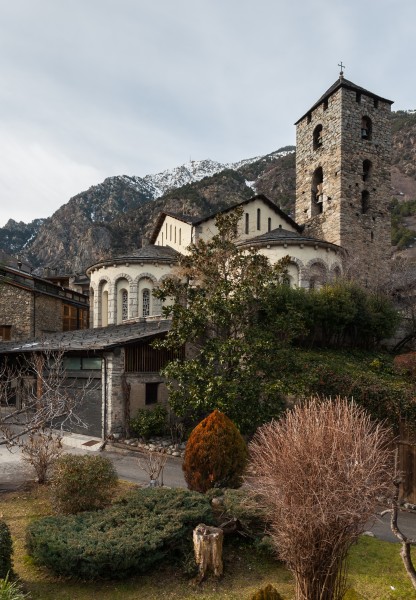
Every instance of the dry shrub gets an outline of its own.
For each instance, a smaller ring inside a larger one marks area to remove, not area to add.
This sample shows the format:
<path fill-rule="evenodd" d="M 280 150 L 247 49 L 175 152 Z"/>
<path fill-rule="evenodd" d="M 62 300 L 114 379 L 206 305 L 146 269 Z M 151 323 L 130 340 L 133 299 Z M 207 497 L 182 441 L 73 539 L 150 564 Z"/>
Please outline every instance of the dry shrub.
<path fill-rule="evenodd" d="M 253 490 L 260 495 L 269 512 L 272 539 L 280 557 L 295 575 L 297 600 L 341 600 L 345 591 L 345 560 L 348 549 L 365 527 L 366 522 L 374 515 L 378 497 L 386 494 L 390 491 L 393 453 L 389 446 L 390 431 L 379 424 L 373 423 L 363 409 L 345 399 L 312 399 L 302 406 L 297 406 L 279 421 L 274 421 L 259 428 L 250 446 L 252 477 L 250 481 Z"/>
<path fill-rule="evenodd" d="M 243 438 L 234 423 L 225 415 L 216 409 L 196 426 L 189 438 L 187 443 L 183 465 L 184 476 L 189 488 L 203 493 L 214 487 L 226 487 L 235 488 L 241 485 L 243 472 L 247 462 L 247 449 Z"/>
<path fill-rule="evenodd" d="M 394 358 L 393 363 L 396 370 L 400 373 L 405 373 L 414 377 L 416 374 L 416 352 L 410 352 L 403 354 L 399 355 Z"/>
<path fill-rule="evenodd" d="M 63 451 L 60 435 L 55 435 L 50 429 L 32 433 L 21 443 L 23 461 L 29 464 L 35 470 L 38 480 L 38 484 L 46 484 L 48 472 Z"/>

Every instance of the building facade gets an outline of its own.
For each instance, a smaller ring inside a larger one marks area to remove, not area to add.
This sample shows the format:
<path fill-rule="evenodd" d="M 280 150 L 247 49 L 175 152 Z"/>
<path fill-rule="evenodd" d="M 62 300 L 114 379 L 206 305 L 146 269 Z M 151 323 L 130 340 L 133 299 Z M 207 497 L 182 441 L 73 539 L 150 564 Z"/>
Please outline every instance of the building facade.
<path fill-rule="evenodd" d="M 88 296 L 54 284 L 44 279 L 12 267 L 2 266 L 0 270 L 0 338 L 5 341 L 16 341 L 42 336 L 48 333 L 67 331 L 78 329 L 84 329 L 88 327 L 89 304 Z"/>
<path fill-rule="evenodd" d="M 387 266 L 391 253 L 391 227 L 389 205 L 391 198 L 390 171 L 391 137 L 390 116 L 392 102 L 364 89 L 345 79 L 340 72 L 340 77 L 296 124 L 296 220 L 303 228 L 305 234 L 339 245 L 346 250 L 350 262 L 364 284 L 381 285 L 387 273 Z"/>

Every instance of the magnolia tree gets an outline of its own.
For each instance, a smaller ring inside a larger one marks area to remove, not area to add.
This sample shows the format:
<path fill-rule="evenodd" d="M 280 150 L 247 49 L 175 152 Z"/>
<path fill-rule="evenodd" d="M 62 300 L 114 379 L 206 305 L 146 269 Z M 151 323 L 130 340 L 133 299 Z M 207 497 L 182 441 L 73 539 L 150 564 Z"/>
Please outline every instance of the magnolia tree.
<path fill-rule="evenodd" d="M 170 405 L 175 413 L 181 417 L 191 415 L 196 421 L 216 409 L 228 415 L 242 431 L 252 431 L 259 424 L 281 413 L 283 404 L 275 385 L 275 359 L 297 330 L 289 314 L 264 319 L 268 296 L 272 287 L 282 285 L 287 275 L 288 257 L 272 267 L 267 258 L 252 248 L 243 249 L 238 246 L 238 225 L 244 209 L 240 208 L 218 215 L 216 219 L 217 234 L 207 241 L 202 240 L 190 245 L 188 254 L 181 257 L 176 277 L 166 278 L 154 293 L 161 300 L 173 299 L 172 303 L 164 307 L 165 316 L 172 317 L 172 326 L 166 337 L 158 343 L 159 347 L 180 351 L 186 343 L 190 351 L 186 361 L 178 359 L 171 361 L 163 373 L 168 381 Z"/>
<path fill-rule="evenodd" d="M 12 364 L 5 361 L 0 369 L 0 445 L 6 445 L 10 448 L 18 446 L 22 448 L 23 459 L 34 468 L 40 482 L 45 482 L 47 470 L 61 452 L 60 431 L 77 426 L 88 427 L 78 414 L 78 408 L 92 388 L 90 379 L 81 389 L 75 381 L 68 380 L 64 364 L 64 356 L 62 351 L 48 351 L 44 353 L 34 353 Z"/>
<path fill-rule="evenodd" d="M 313 399 L 288 411 L 280 421 L 273 421 L 259 428 L 250 446 L 251 464 L 249 481 L 254 492 L 261 497 L 270 517 L 271 536 L 279 556 L 293 573 L 296 584 L 296 600 L 342 600 L 346 587 L 346 555 L 351 545 L 364 530 L 367 522 L 375 513 L 378 498 L 390 492 L 393 455 L 389 445 L 390 431 L 372 421 L 365 411 L 349 401 L 338 398 L 334 401 Z"/>

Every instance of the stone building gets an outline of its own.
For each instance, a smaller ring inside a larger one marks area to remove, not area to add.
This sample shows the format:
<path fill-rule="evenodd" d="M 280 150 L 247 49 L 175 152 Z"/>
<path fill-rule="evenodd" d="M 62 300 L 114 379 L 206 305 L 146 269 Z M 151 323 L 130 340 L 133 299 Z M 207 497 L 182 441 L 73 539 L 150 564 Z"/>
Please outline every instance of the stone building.
<path fill-rule="evenodd" d="M 88 296 L 54 284 L 47 280 L 15 268 L 6 266 L 0 266 L 0 338 L 4 340 L 24 340 L 36 337 L 40 337 L 48 333 L 88 328 L 88 317 L 89 309 Z"/>
<path fill-rule="evenodd" d="M 132 255 L 96 263 L 86 270 L 91 280 L 91 325 L 95 327 L 124 323 L 139 319 L 151 319 L 162 315 L 162 306 L 151 294 L 165 277 L 173 274 L 180 255 L 188 253 L 188 246 L 200 240 L 208 240 L 217 233 L 215 223 L 216 213 L 205 217 L 194 217 L 163 212 L 157 221 L 148 246 L 142 248 Z M 269 258 L 272 264 L 286 256 L 290 256 L 289 276 L 292 285 L 309 288 L 334 279 L 342 273 L 343 250 L 335 244 L 304 235 L 301 228 L 272 202 L 261 194 L 223 211 L 228 212 L 239 206 L 243 206 L 243 215 L 240 221 L 238 235 L 238 244 L 241 248 L 254 247 Z"/>
<path fill-rule="evenodd" d="M 77 417 L 88 427 L 72 426 L 71 431 L 92 436 L 105 438 L 111 433 L 125 432 L 127 418 L 135 415 L 138 409 L 146 407 L 151 408 L 156 404 L 168 404 L 168 391 L 159 371 L 177 354 L 167 350 L 155 350 L 150 343 L 165 334 L 169 330 L 170 322 L 165 320 L 157 320 L 91 329 L 50 334 L 41 339 L 11 343 L 0 342 L 0 362 L 6 356 L 9 364 L 20 364 L 24 356 L 29 357 L 35 353 L 52 353 L 52 357 L 64 353 L 65 380 L 61 382 L 62 388 L 67 387 L 70 393 L 77 390 L 84 401 L 76 410 Z M 24 396 L 19 396 L 25 390 L 16 390 L 16 403 L 24 402 Z M 88 382 L 87 393 L 83 392 Z"/>
<path fill-rule="evenodd" d="M 244 209 L 239 225 L 239 243 L 240 248 L 255 247 L 273 263 L 286 256 L 290 257 L 289 275 L 292 286 L 312 288 L 337 278 L 351 261 L 355 260 L 355 272 L 363 281 L 374 284 L 381 272 L 373 266 L 386 264 L 390 251 L 390 221 L 388 207 L 390 195 L 390 135 L 389 118 L 391 102 L 346 80 L 341 73 L 339 78 L 297 123 L 297 161 L 296 222 L 262 194 L 237 204 Z M 127 420 L 139 407 L 168 402 L 167 391 L 159 371 L 170 357 L 151 348 L 151 340 L 169 331 L 169 323 L 161 318 L 162 306 L 151 293 L 168 276 L 174 274 L 179 257 L 188 252 L 189 243 L 210 239 L 216 233 L 215 214 L 199 217 L 162 212 L 155 226 L 149 244 L 129 255 L 98 262 L 87 269 L 90 280 L 91 330 L 51 335 L 30 350 L 41 352 L 52 347 L 65 350 L 70 376 L 81 380 L 91 370 L 98 385 L 96 393 L 85 408 L 92 433 L 103 436 L 123 430 Z M 64 305 L 77 309 L 72 325 L 81 324 L 85 297 L 34 277 L 30 277 L 9 269 L 13 282 L 0 287 L 0 313 L 4 325 L 20 326 L 16 338 L 38 336 L 45 332 L 65 330 Z M 0 355 L 29 351 L 23 346 L 1 344 Z M 43 321 L 40 317 L 42 301 L 51 303 Z M 14 290 L 6 298 L 6 288 Z"/>
<path fill-rule="evenodd" d="M 389 121 L 392 101 L 368 91 L 345 79 L 341 71 L 339 78 L 307 112 L 296 122 L 296 183 L 296 221 L 303 226 L 303 233 L 341 246 L 347 251 L 350 263 L 363 282 L 372 285 L 381 285 L 387 270 L 383 268 L 391 257 L 391 229 L 389 205 L 391 198 L 390 172 L 391 134 Z"/>

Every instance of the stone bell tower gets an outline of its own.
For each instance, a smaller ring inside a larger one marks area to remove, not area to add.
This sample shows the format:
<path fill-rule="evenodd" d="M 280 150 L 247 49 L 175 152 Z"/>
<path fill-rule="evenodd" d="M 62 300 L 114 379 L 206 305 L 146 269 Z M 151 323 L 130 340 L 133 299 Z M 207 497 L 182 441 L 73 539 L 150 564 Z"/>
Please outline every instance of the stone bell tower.
<path fill-rule="evenodd" d="M 387 274 L 391 245 L 391 229 L 389 205 L 391 199 L 390 170 L 391 137 L 390 118 L 392 102 L 360 87 L 344 78 L 342 63 L 339 78 L 296 124 L 296 221 L 304 227 L 304 234 L 340 245 L 347 251 L 349 268 L 365 285 L 376 286 L 381 285 Z"/>

